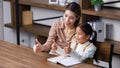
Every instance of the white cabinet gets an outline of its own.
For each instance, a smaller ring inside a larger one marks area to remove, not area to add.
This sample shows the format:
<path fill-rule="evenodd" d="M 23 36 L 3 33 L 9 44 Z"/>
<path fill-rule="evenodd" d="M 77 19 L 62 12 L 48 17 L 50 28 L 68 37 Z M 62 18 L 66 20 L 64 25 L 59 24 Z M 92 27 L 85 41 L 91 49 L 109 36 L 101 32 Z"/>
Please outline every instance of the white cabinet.
<path fill-rule="evenodd" d="M 17 44 L 16 43 L 16 34 L 15 30 L 10 28 L 4 27 L 4 40 L 9 42 Z"/>
<path fill-rule="evenodd" d="M 35 38 L 32 34 L 25 32 L 21 31 L 20 34 L 20 45 L 27 46 L 27 47 L 31 47 L 32 48 L 35 43 Z"/>

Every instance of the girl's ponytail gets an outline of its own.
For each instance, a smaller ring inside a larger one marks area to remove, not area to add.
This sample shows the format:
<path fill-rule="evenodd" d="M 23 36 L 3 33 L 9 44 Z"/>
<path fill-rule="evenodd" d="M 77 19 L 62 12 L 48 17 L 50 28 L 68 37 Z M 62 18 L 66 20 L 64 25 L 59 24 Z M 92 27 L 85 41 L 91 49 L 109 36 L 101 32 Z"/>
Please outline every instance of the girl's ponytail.
<path fill-rule="evenodd" d="M 97 33 L 94 29 L 91 36 L 91 38 L 90 42 L 94 44 L 95 46 L 97 43 Z"/>

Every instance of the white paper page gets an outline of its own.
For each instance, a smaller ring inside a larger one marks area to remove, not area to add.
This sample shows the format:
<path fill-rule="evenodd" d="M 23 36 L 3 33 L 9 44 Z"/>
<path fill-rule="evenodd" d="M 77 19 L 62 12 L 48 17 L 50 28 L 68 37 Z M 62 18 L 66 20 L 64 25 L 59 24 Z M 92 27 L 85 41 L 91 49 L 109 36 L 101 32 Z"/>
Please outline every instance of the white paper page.
<path fill-rule="evenodd" d="M 47 61 L 51 62 L 56 63 L 61 60 L 65 59 L 65 57 L 63 56 L 60 56 L 56 57 L 48 58 Z"/>
<path fill-rule="evenodd" d="M 47 61 L 55 63 L 57 63 L 58 60 L 57 57 L 52 57 L 54 58 L 48 58 Z"/>
<path fill-rule="evenodd" d="M 82 62 L 80 62 L 72 57 L 67 57 L 64 59 L 57 62 L 65 66 L 70 66 L 81 63 Z"/>

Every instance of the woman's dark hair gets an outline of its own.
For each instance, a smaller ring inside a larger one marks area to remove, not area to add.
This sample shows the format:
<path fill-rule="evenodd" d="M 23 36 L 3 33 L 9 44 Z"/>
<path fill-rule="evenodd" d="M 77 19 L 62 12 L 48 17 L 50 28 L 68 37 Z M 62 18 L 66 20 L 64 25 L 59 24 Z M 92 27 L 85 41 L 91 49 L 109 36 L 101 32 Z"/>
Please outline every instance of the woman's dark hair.
<path fill-rule="evenodd" d="M 97 46 L 97 32 L 94 30 L 93 29 L 91 25 L 87 23 L 80 23 L 79 25 L 78 23 L 78 27 L 80 27 L 86 35 L 90 35 L 91 39 L 90 40 L 91 44 L 92 42 L 97 48 L 96 44 Z M 97 60 L 97 55 L 96 57 L 97 51 L 96 49 L 95 55 L 94 53 L 93 60 L 94 58 L 96 62 Z"/>
<path fill-rule="evenodd" d="M 75 13 L 77 18 L 79 17 L 78 21 L 77 19 L 74 25 L 75 26 L 77 26 L 79 22 L 81 14 L 81 10 L 80 5 L 75 2 L 73 2 L 69 3 L 66 7 L 66 10 L 69 10 Z"/>

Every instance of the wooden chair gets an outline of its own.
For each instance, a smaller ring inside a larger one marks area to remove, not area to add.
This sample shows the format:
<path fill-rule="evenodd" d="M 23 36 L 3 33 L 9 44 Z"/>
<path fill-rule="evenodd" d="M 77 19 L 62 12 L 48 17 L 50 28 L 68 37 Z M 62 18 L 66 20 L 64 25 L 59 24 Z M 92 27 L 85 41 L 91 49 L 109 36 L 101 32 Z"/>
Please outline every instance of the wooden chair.
<path fill-rule="evenodd" d="M 100 61 L 108 62 L 109 66 L 109 68 L 112 68 L 112 59 L 113 53 L 114 45 L 108 42 L 98 42 L 97 45 L 97 54 L 98 64 L 100 59 Z"/>

